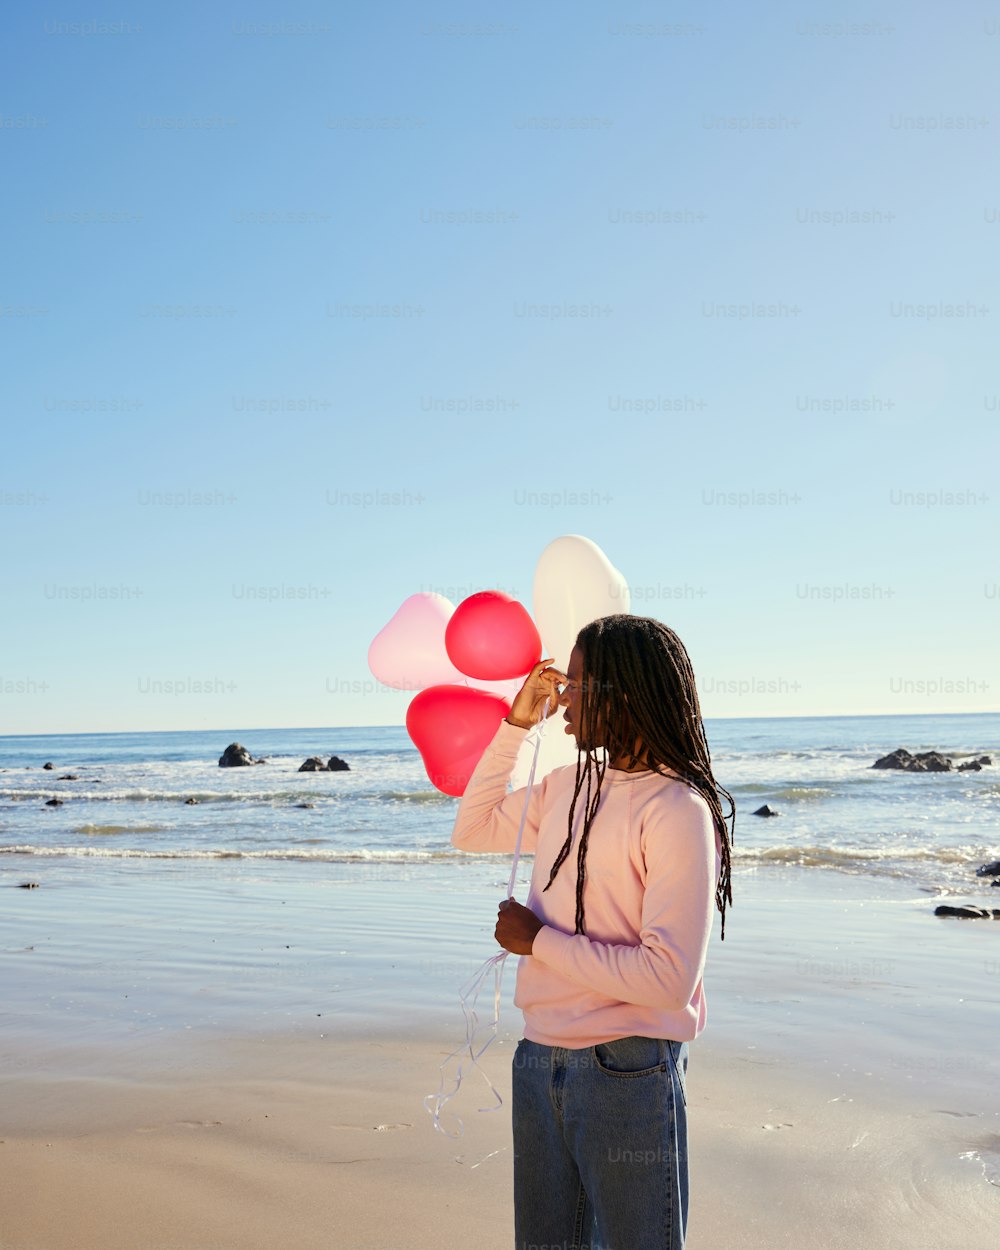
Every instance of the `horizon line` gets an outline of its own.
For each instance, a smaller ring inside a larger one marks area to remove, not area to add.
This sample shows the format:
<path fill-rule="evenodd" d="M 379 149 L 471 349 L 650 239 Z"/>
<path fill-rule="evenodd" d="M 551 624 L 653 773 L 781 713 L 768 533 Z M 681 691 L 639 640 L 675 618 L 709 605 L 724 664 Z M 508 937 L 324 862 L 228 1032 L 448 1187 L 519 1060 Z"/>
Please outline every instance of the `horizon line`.
<path fill-rule="evenodd" d="M 952 710 L 885 712 L 880 711 L 790 714 L 786 715 L 720 715 L 703 717 L 705 723 L 720 721 L 755 721 L 861 719 L 885 719 L 921 716 L 987 716 L 1000 714 L 1000 709 Z M 231 726 L 181 729 L 115 729 L 80 731 L 70 730 L 38 732 L 17 732 L 0 734 L 0 741 L 11 738 L 28 738 L 105 736 L 118 735 L 213 733 L 225 734 L 236 731 Z M 237 731 L 245 734 L 267 732 L 351 730 L 394 729 L 406 729 L 405 721 L 385 724 L 299 725 L 278 725 L 247 727 Z"/>

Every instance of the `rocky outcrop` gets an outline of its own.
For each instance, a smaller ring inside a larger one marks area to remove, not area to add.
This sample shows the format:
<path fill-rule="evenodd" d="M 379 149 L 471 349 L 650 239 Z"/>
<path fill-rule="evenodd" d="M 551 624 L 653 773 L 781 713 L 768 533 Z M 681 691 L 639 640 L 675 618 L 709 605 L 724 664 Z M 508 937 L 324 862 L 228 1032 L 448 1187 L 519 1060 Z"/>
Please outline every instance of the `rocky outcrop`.
<path fill-rule="evenodd" d="M 913 772 L 946 772 L 955 770 L 953 758 L 934 751 L 925 752 L 914 755 L 904 748 L 898 749 L 876 760 L 871 767 L 877 769 L 892 769 Z M 983 755 L 965 761 L 957 766 L 957 771 L 980 771 L 983 767 L 992 765 L 991 757 Z"/>
<path fill-rule="evenodd" d="M 876 760 L 871 767 L 875 769 L 892 769 L 913 772 L 946 772 L 954 770 L 953 759 L 936 751 L 925 752 L 914 755 L 904 748 L 898 748 L 892 752 Z M 967 761 L 958 766 L 958 771 L 980 771 L 982 767 L 992 765 L 991 757 L 983 755 Z"/>
<path fill-rule="evenodd" d="M 899 748 L 889 754 L 878 759 L 871 767 L 878 769 L 893 769 L 914 772 L 940 772 L 953 770 L 951 760 L 935 751 L 913 755 L 904 748 Z"/>
<path fill-rule="evenodd" d="M 967 906 L 956 907 L 941 905 L 935 908 L 934 916 L 945 916 L 961 918 L 1000 919 L 1000 909 L 990 909 Z"/>
<path fill-rule="evenodd" d="M 349 764 L 338 756 L 331 756 L 328 762 L 320 757 L 311 757 L 304 762 L 297 771 L 302 772 L 316 772 L 327 771 L 332 772 L 349 771 Z"/>
<path fill-rule="evenodd" d="M 988 876 L 1000 876 L 1000 860 L 986 863 L 980 866 L 976 871 L 976 875 L 981 877 Z"/>
<path fill-rule="evenodd" d="M 766 804 L 765 804 L 754 811 L 752 815 L 760 817 L 775 817 L 780 815 L 779 812 L 771 808 Z"/>
<path fill-rule="evenodd" d="M 260 761 L 255 761 L 247 749 L 238 743 L 231 743 L 225 750 L 219 760 L 219 767 L 237 767 L 250 765 Z"/>

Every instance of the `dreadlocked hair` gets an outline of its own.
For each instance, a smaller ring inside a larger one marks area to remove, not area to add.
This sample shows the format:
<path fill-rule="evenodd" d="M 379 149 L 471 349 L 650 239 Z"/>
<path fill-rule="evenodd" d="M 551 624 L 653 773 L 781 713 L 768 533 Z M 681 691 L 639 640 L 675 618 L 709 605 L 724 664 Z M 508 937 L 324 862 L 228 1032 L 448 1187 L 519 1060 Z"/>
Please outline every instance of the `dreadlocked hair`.
<path fill-rule="evenodd" d="M 608 761 L 622 761 L 627 768 L 641 763 L 659 774 L 675 776 L 701 795 L 708 805 L 721 846 L 721 872 L 715 895 L 724 941 L 727 904 L 732 906 L 731 851 L 735 822 L 735 804 L 731 794 L 714 780 L 691 661 L 680 638 L 668 626 L 650 618 L 619 614 L 598 619 L 581 629 L 575 643 L 583 655 L 579 748 L 574 792 L 569 812 L 567 837 L 557 856 L 544 889 L 548 889 L 571 850 L 578 799 L 583 799 L 583 825 L 577 849 L 576 933 L 584 933 L 584 905 L 585 863 L 590 832 L 596 815 Z"/>

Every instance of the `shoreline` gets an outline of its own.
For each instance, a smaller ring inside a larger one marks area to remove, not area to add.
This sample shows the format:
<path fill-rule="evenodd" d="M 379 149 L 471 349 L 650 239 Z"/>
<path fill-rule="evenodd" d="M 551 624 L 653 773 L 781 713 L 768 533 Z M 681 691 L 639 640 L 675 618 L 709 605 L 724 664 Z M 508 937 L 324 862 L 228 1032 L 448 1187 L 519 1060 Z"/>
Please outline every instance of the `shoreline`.
<path fill-rule="evenodd" d="M 31 859 L 30 870 L 40 889 L 17 889 L 26 874 L 14 855 L 0 859 L 0 964 L 5 978 L 8 1044 L 41 1046 L 54 1056 L 69 1025 L 77 1042 L 89 1037 L 97 1048 L 141 1047 L 167 1035 L 301 1031 L 390 1036 L 402 1021 L 422 1036 L 435 1035 L 443 1020 L 464 1032 L 458 990 L 497 949 L 492 936 L 496 905 L 507 889 L 507 861 L 472 857 L 442 864 L 260 862 Z M 1000 923 L 934 917 L 937 896 L 896 879 L 873 879 L 832 869 L 737 865 L 727 940 L 720 942 L 717 916 L 707 961 L 708 1037 L 730 1046 L 758 1033 L 789 1059 L 809 1052 L 820 1065 L 837 1058 L 836 1040 L 863 1023 L 864 1052 L 879 1059 L 884 1073 L 919 1073 L 922 1062 L 946 1052 L 955 1029 L 962 1031 L 970 1074 L 977 1081 L 1000 1077 L 1000 1060 L 991 1060 L 993 1015 L 1000 974 Z M 501 1032 L 515 1033 L 521 1017 L 512 1003 L 516 958 L 505 969 Z M 530 866 L 519 869 L 517 893 L 524 895 Z"/>

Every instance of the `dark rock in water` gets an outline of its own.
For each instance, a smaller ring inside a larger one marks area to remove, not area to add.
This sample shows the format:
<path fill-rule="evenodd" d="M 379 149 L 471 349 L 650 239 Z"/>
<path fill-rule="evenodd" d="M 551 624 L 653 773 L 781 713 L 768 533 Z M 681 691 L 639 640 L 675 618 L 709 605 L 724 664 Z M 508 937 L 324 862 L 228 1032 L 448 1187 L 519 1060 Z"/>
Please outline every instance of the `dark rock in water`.
<path fill-rule="evenodd" d="M 769 807 L 769 805 L 765 804 L 753 812 L 753 815 L 761 817 L 775 817 L 780 815 L 779 812 Z"/>
<path fill-rule="evenodd" d="M 268 762 L 266 758 L 259 758 L 253 761 L 254 764 L 259 765 L 265 764 Z"/>
<path fill-rule="evenodd" d="M 338 756 L 331 756 L 328 762 L 328 771 L 349 771 L 349 764 Z"/>
<path fill-rule="evenodd" d="M 69 780 L 74 781 L 79 779 L 77 774 L 65 774 L 56 779 L 61 781 L 65 780 Z"/>
<path fill-rule="evenodd" d="M 952 771 L 952 761 L 938 752 L 932 751 L 913 755 L 903 748 L 899 748 L 889 754 L 876 760 L 872 767 L 876 769 L 894 769 L 915 772 L 937 772 Z"/>
<path fill-rule="evenodd" d="M 1000 876 L 1000 860 L 981 865 L 976 871 L 976 876 Z"/>
<path fill-rule="evenodd" d="M 310 772 L 329 771 L 326 763 L 319 757 L 311 757 L 302 764 L 298 770 L 300 772 Z"/>
<path fill-rule="evenodd" d="M 952 759 L 936 751 L 931 751 L 913 755 L 903 748 L 898 748 L 891 753 L 876 760 L 872 767 L 876 769 L 894 769 L 915 772 L 945 772 L 954 770 L 954 764 Z M 992 765 L 990 756 L 983 755 L 966 761 L 958 765 L 957 771 L 980 771 L 982 767 Z"/>
<path fill-rule="evenodd" d="M 314 809 L 316 804 L 310 803 L 300 803 L 295 805 L 296 808 L 305 809 Z"/>
<path fill-rule="evenodd" d="M 968 906 L 955 907 L 942 905 L 935 909 L 934 916 L 946 916 L 962 918 L 1000 919 L 1000 909 L 993 910 Z"/>
<path fill-rule="evenodd" d="M 185 805 L 197 805 L 201 802 L 196 798 L 190 797 L 185 800 Z"/>
<path fill-rule="evenodd" d="M 255 762 L 249 751 L 239 743 L 232 743 L 225 750 L 219 761 L 219 767 L 235 767 L 251 765 Z"/>
<path fill-rule="evenodd" d="M 46 801 L 45 806 L 52 807 L 59 806 L 63 805 L 63 800 L 57 798 L 53 798 Z"/>
<path fill-rule="evenodd" d="M 40 883 L 35 881 L 28 881 L 19 883 L 19 888 L 26 889 L 35 889 L 40 887 Z"/>
<path fill-rule="evenodd" d="M 53 770 L 54 766 L 52 762 L 47 762 L 42 766 L 44 770 Z"/>

